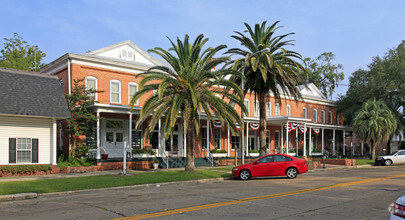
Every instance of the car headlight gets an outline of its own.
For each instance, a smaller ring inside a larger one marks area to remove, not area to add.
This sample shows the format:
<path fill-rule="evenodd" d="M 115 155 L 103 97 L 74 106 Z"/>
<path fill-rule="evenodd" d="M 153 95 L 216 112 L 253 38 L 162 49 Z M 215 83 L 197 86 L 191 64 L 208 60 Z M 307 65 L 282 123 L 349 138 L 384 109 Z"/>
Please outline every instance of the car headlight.
<path fill-rule="evenodd" d="M 238 168 L 233 168 L 233 171 L 238 171 Z"/>

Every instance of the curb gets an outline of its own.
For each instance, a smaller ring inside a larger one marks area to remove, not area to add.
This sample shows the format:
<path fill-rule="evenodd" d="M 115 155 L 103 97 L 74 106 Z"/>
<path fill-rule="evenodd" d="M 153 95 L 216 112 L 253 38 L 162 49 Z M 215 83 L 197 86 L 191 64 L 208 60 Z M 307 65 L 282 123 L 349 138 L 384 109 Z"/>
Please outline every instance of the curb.
<path fill-rule="evenodd" d="M 1 202 L 4 201 L 6 201 L 21 200 L 37 198 L 38 196 L 38 194 L 36 193 L 21 193 L 17 194 L 5 195 L 0 196 L 0 200 Z"/>

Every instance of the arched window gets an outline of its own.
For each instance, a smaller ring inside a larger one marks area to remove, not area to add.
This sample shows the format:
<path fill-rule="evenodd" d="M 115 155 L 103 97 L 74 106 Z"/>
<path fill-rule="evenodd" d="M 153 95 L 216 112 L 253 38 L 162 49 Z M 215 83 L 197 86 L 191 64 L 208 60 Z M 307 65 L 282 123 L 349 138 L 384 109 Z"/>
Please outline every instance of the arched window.
<path fill-rule="evenodd" d="M 287 105 L 286 108 L 286 114 L 287 116 L 291 116 L 291 109 L 290 105 Z"/>
<path fill-rule="evenodd" d="M 303 107 L 303 118 L 307 118 L 307 111 L 306 107 Z"/>
<path fill-rule="evenodd" d="M 255 107 L 254 111 L 254 115 L 255 117 L 259 117 L 259 102 L 257 101 L 255 101 L 255 104 L 254 109 Z"/>
<path fill-rule="evenodd" d="M 247 116 L 250 116 L 250 100 L 249 99 L 245 99 L 244 102 L 245 105 L 248 111 Z"/>
<path fill-rule="evenodd" d="M 278 103 L 276 103 L 275 108 L 275 115 L 278 116 L 280 115 L 280 104 Z"/>
<path fill-rule="evenodd" d="M 332 116 L 332 111 L 329 111 L 329 124 L 332 124 L 333 118 L 332 120 L 333 116 L 332 118 L 333 114 Z"/>
<path fill-rule="evenodd" d="M 85 78 L 85 83 L 86 89 L 88 93 L 88 97 L 89 97 L 95 101 L 99 100 L 98 99 L 98 94 L 96 92 L 93 92 L 99 90 L 98 89 L 98 80 L 97 78 L 92 76 L 89 76 Z M 88 92 L 90 91 L 94 91 L 92 92 Z"/>
<path fill-rule="evenodd" d="M 137 91 L 138 91 L 138 84 L 134 82 L 130 82 L 128 85 L 128 98 L 129 96 L 128 104 L 129 106 L 129 104 Z M 139 105 L 139 99 L 133 104 L 135 105 Z"/>
<path fill-rule="evenodd" d="M 321 123 L 323 123 L 324 125 L 325 121 L 325 112 L 323 109 L 321 112 Z"/>
<path fill-rule="evenodd" d="M 316 123 L 317 123 L 317 109 L 314 109 L 313 114 L 313 122 Z"/>
<path fill-rule="evenodd" d="M 266 111 L 266 117 L 270 117 L 272 113 L 272 108 L 271 110 L 272 106 L 272 103 L 271 102 L 267 102 Z"/>
<path fill-rule="evenodd" d="M 111 80 L 110 83 L 110 102 L 113 103 L 121 103 L 121 82 L 118 80 Z"/>

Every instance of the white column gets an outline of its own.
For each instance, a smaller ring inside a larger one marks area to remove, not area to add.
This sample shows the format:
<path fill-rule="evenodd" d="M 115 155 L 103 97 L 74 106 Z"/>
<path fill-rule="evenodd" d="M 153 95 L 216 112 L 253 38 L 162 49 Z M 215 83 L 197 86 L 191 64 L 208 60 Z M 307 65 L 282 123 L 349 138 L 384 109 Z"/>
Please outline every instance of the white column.
<path fill-rule="evenodd" d="M 129 113 L 129 133 L 128 138 L 129 136 L 128 141 L 128 148 L 131 152 L 132 150 L 132 113 Z"/>
<path fill-rule="evenodd" d="M 161 147 L 162 143 L 161 145 L 161 119 L 159 119 L 158 124 L 158 152 L 160 152 L 160 156 L 162 157 L 163 155 L 164 149 L 161 149 L 162 145 Z"/>
<path fill-rule="evenodd" d="M 96 114 L 97 116 L 96 122 L 97 138 L 97 154 L 96 159 L 101 159 L 101 154 L 100 149 L 101 141 L 100 122 L 100 114 L 97 110 Z"/>
<path fill-rule="evenodd" d="M 332 140 L 333 150 L 333 154 L 331 155 L 335 156 L 335 129 L 333 129 L 333 136 Z"/>
<path fill-rule="evenodd" d="M 283 125 L 281 125 L 281 130 L 280 134 L 281 138 L 280 136 L 281 140 L 281 141 L 280 145 L 283 150 L 284 144 L 283 140 L 284 142 L 283 134 Z M 286 130 L 288 130 L 287 128 Z"/>
<path fill-rule="evenodd" d="M 183 139 L 183 146 L 184 152 L 183 150 L 184 154 L 184 157 L 187 157 L 187 150 L 186 145 L 187 147 L 187 138 L 185 134 L 186 134 L 186 129 L 183 122 L 183 135 L 182 133 Z M 173 137 L 171 140 L 173 141 Z"/>
<path fill-rule="evenodd" d="M 209 131 L 210 129 L 210 124 L 207 118 L 207 146 L 206 144 L 207 148 L 206 151 L 206 155 L 208 158 L 208 154 L 210 150 L 210 145 L 209 147 L 210 141 L 209 141 L 210 139 L 210 135 L 209 137 L 210 133 Z"/>
<path fill-rule="evenodd" d="M 306 154 L 306 125 L 304 122 L 304 126 L 303 141 L 304 144 L 303 149 L 303 156 L 307 155 Z"/>
<path fill-rule="evenodd" d="M 246 146 L 245 144 L 246 148 L 246 154 L 244 155 L 250 156 L 249 151 L 249 129 L 248 124 L 250 123 L 246 123 L 247 127 L 246 125 Z"/>
<path fill-rule="evenodd" d="M 53 133 L 52 137 L 53 135 L 52 141 L 53 139 L 52 144 L 52 164 L 55 165 L 57 164 L 57 125 L 56 120 L 57 119 L 53 118 L 53 128 L 52 135 Z"/>
<path fill-rule="evenodd" d="M 361 145 L 361 155 L 364 155 L 364 143 L 362 140 Z"/>
<path fill-rule="evenodd" d="M 322 148 L 322 155 L 324 155 L 324 128 L 322 128 L 322 139 L 321 137 L 322 141 L 322 146 L 321 144 Z"/>
<path fill-rule="evenodd" d="M 230 155 L 230 149 L 231 151 L 230 146 L 230 137 L 231 139 L 230 134 L 230 130 L 228 126 L 227 133 L 227 147 L 228 145 L 227 154 L 228 158 Z"/>
<path fill-rule="evenodd" d="M 312 143 L 312 130 L 310 126 L 309 128 L 309 152 L 310 150 L 309 155 L 313 156 L 312 155 L 313 148 Z"/>
<path fill-rule="evenodd" d="M 343 130 L 343 145 L 342 143 L 343 151 L 343 155 L 345 155 L 345 130 Z"/>
<path fill-rule="evenodd" d="M 296 156 L 298 156 L 298 141 L 299 143 L 298 138 L 298 130 L 299 130 L 297 126 L 297 129 L 295 131 L 296 136 L 295 139 L 295 146 L 296 144 L 295 148 Z"/>
<path fill-rule="evenodd" d="M 288 120 L 286 123 L 286 152 L 285 153 L 288 153 L 289 149 L 289 141 L 290 143 L 288 132 Z M 281 153 L 284 153 L 283 148 L 284 149 L 283 147 L 281 150 Z"/>

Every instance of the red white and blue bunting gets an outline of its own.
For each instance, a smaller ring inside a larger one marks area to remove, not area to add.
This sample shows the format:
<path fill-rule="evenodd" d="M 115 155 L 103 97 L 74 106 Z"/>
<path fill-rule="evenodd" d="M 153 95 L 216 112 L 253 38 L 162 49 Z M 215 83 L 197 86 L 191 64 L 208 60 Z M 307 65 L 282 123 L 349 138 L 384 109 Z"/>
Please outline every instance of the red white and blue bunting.
<path fill-rule="evenodd" d="M 313 128 L 314 133 L 318 135 L 319 134 L 321 129 L 319 128 L 314 128 L 313 126 L 312 130 Z"/>
<path fill-rule="evenodd" d="M 238 123 L 236 121 L 236 126 L 237 130 L 240 130 L 240 127 Z"/>
<path fill-rule="evenodd" d="M 212 122 L 214 128 L 218 129 L 222 129 L 222 125 L 220 121 L 218 120 L 214 120 L 213 123 Z"/>
<path fill-rule="evenodd" d="M 307 127 L 301 126 L 298 127 L 302 134 L 303 133 L 304 133 L 308 130 Z"/>
<path fill-rule="evenodd" d="M 260 127 L 260 123 L 255 122 L 257 123 L 251 122 L 249 124 L 250 128 L 254 131 L 257 131 Z"/>

